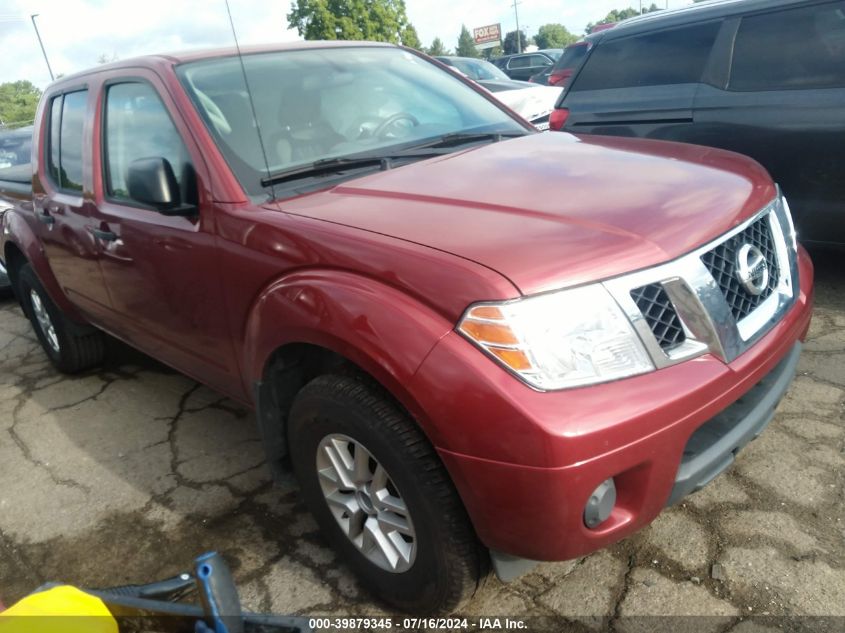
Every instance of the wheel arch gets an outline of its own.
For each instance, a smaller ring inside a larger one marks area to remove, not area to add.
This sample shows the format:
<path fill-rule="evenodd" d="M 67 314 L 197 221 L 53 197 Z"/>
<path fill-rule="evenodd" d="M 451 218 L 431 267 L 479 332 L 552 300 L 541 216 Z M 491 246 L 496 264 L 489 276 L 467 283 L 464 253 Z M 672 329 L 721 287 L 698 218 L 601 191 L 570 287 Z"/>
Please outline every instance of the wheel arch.
<path fill-rule="evenodd" d="M 409 388 L 416 371 L 433 347 L 454 326 L 444 318 L 397 288 L 352 273 L 335 271 L 312 271 L 284 279 L 268 287 L 253 307 L 245 332 L 244 374 L 255 403 L 259 428 L 271 470 L 277 476 L 282 470 L 287 448 L 286 434 L 287 414 L 298 391 L 313 378 L 326 373 L 353 373 L 375 384 L 404 409 L 430 439 L 430 425 L 423 410 Z"/>
<path fill-rule="evenodd" d="M 43 249 L 37 237 L 20 214 L 10 211 L 11 217 L 6 220 L 5 229 L 7 235 L 4 244 L 4 258 L 13 289 L 17 297 L 17 291 L 16 287 L 20 268 L 27 263 L 31 265 L 36 275 L 51 299 L 67 317 L 80 324 L 85 324 L 87 321 L 65 294 L 53 273 Z"/>

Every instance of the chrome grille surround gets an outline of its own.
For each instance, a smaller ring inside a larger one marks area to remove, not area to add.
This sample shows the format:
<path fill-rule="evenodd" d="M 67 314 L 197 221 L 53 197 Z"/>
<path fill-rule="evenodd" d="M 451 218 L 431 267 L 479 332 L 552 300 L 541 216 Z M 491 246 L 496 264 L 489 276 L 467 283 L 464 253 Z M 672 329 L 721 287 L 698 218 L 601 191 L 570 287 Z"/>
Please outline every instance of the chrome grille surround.
<path fill-rule="evenodd" d="M 626 314 L 658 370 L 709 352 L 728 364 L 748 349 L 774 326 L 795 302 L 799 291 L 797 248 L 788 206 L 778 190 L 778 196 L 754 216 L 712 242 L 668 263 L 608 280 L 602 283 Z M 776 283 L 764 299 L 746 315 L 738 319 L 724 291 L 704 262 L 702 258 L 752 226 L 759 220 L 768 224 L 777 265 Z M 672 304 L 684 330 L 684 338 L 680 344 L 664 349 L 631 294 L 635 290 L 651 284 L 661 284 Z"/>

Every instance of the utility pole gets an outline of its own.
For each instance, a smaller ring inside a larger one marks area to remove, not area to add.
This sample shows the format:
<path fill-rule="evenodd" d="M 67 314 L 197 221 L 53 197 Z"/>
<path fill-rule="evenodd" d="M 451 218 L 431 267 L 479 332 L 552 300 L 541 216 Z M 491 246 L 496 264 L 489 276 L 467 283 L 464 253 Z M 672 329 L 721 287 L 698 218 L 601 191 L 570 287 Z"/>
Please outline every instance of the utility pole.
<path fill-rule="evenodd" d="M 522 53 L 521 43 L 521 39 L 517 6 L 522 3 L 518 0 L 514 0 L 513 4 L 514 12 L 515 12 L 516 30 L 517 52 Z"/>
<path fill-rule="evenodd" d="M 36 22 L 35 18 L 40 14 L 31 14 L 31 20 L 35 30 L 38 41 L 40 46 L 52 81 L 55 79 L 51 68 L 49 62 Z"/>

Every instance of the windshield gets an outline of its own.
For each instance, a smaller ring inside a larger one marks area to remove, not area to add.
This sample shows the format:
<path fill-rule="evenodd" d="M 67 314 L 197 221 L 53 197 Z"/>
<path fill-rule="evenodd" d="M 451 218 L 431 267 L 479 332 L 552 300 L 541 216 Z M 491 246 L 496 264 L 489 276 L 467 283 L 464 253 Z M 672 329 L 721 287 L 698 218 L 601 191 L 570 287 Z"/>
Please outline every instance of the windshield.
<path fill-rule="evenodd" d="M 491 63 L 486 61 L 480 60 L 460 59 L 452 58 L 449 62 L 470 78 L 474 80 L 509 80 L 509 77 L 500 69 Z"/>
<path fill-rule="evenodd" d="M 499 107 L 449 73 L 421 57 L 394 47 L 342 47 L 249 54 L 242 58 L 253 102 L 249 98 L 240 62 L 236 56 L 187 63 L 178 68 L 179 77 L 242 186 L 251 196 L 266 196 L 271 191 L 260 182 L 270 174 L 328 159 L 364 153 L 390 152 L 444 135 L 465 132 L 526 133 L 526 129 Z M 258 129 L 254 123 L 253 106 Z"/>

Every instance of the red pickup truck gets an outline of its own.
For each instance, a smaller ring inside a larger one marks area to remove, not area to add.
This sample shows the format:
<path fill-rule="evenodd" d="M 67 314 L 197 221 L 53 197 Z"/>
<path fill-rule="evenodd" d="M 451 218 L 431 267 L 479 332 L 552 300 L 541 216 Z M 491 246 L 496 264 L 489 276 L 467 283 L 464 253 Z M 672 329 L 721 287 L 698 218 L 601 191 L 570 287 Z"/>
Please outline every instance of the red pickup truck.
<path fill-rule="evenodd" d="M 489 564 L 506 581 L 538 562 L 571 559 L 609 545 L 648 524 L 663 508 L 702 487 L 730 464 L 739 449 L 763 430 L 793 377 L 812 309 L 812 263 L 797 241 L 786 202 L 765 171 L 754 161 L 725 151 L 663 142 L 538 133 L 485 92 L 417 52 L 388 45 L 302 42 L 283 47 L 153 56 L 111 64 L 59 80 L 46 90 L 38 110 L 31 171 L 1 175 L 2 257 L 15 291 L 46 352 L 59 371 L 74 372 L 96 365 L 102 356 L 104 331 L 253 408 L 273 472 L 292 464 L 304 499 L 328 539 L 376 594 L 394 605 L 419 612 L 453 608 L 473 592 Z"/>

